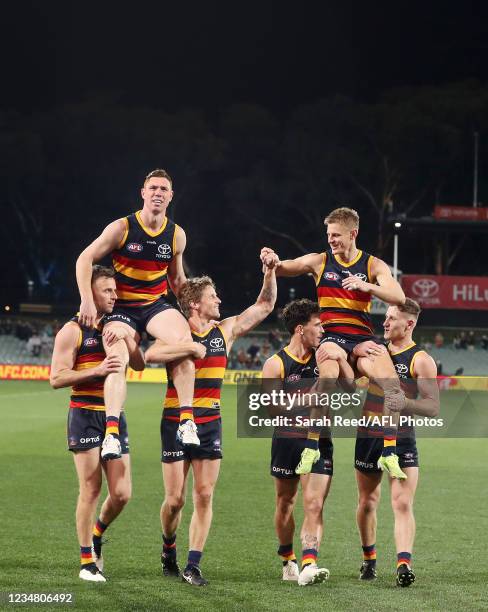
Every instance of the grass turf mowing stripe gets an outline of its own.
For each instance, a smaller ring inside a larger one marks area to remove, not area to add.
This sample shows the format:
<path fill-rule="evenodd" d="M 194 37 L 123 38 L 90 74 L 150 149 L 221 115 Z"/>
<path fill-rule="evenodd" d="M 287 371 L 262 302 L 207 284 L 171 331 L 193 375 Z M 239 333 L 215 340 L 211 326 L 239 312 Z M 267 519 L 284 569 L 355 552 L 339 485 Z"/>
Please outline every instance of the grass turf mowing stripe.
<path fill-rule="evenodd" d="M 335 440 L 335 477 L 325 509 L 325 533 L 318 560 L 332 572 L 328 583 L 307 589 L 281 581 L 281 563 L 275 552 L 277 545 L 273 527 L 274 492 L 269 470 L 270 440 L 236 439 L 234 387 L 223 387 L 224 458 L 214 503 L 214 519 L 201 568 L 211 584 L 205 589 L 196 589 L 180 582 L 162 579 L 159 562 L 161 543 L 159 510 L 163 495 L 160 462 L 159 422 L 163 391 L 158 385 L 130 384 L 127 406 L 133 468 L 134 496 L 127 508 L 106 533 L 111 542 L 104 549 L 107 585 L 83 584 L 78 578 L 78 552 L 74 519 L 77 485 L 72 458 L 66 450 L 65 433 L 69 390 L 50 392 L 47 383 L 9 381 L 9 393 L 19 394 L 42 391 L 36 398 L 19 396 L 14 403 L 0 393 L 2 490 L 1 513 L 6 553 L 0 562 L 0 591 L 75 591 L 75 610 L 138 610 L 276 610 L 277 602 L 286 600 L 287 608 L 299 610 L 307 606 L 320 606 L 336 610 L 353 610 L 363 607 L 366 596 L 372 609 L 381 610 L 404 607 L 413 610 L 480 609 L 488 605 L 485 587 L 483 538 L 488 522 L 482 499 L 486 499 L 486 466 L 488 455 L 485 440 L 436 440 L 428 445 L 419 439 L 421 471 L 416 503 L 417 535 L 414 557 L 417 582 L 409 590 L 394 587 L 395 557 L 388 489 L 385 482 L 378 520 L 378 581 L 364 585 L 357 579 L 362 553 L 355 525 L 356 490 L 353 467 L 353 440 Z M 189 494 L 178 538 L 180 561 L 186 557 L 192 498 Z M 300 549 L 298 533 L 302 515 L 299 500 L 296 513 L 297 529 L 295 548 Z"/>

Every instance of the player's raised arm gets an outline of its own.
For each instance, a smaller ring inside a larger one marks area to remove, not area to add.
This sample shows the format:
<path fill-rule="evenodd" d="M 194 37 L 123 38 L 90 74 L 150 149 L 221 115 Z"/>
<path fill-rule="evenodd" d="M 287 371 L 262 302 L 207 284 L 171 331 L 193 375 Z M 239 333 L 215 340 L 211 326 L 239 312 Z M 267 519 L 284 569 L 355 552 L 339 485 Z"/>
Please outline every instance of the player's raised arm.
<path fill-rule="evenodd" d="M 159 340 L 156 340 L 148 349 L 145 354 L 145 359 L 147 363 L 168 363 L 182 358 L 189 357 L 196 359 L 204 359 L 206 352 L 206 347 L 202 344 L 198 342 L 192 342 L 177 344 L 166 344 Z"/>
<path fill-rule="evenodd" d="M 186 245 L 186 235 L 183 229 L 178 225 L 175 230 L 176 234 L 175 255 L 168 267 L 168 279 L 170 287 L 175 296 L 178 298 L 181 288 L 185 284 L 187 280 L 183 265 L 183 255 Z"/>
<path fill-rule="evenodd" d="M 107 226 L 103 231 L 100 236 L 93 241 L 80 255 L 76 263 L 76 274 L 77 282 L 81 299 L 79 319 L 80 324 L 87 327 L 93 327 L 95 323 L 97 314 L 91 287 L 92 266 L 116 248 L 122 241 L 127 227 L 124 219 L 118 219 Z"/>
<path fill-rule="evenodd" d="M 255 303 L 244 311 L 239 315 L 225 319 L 221 324 L 227 340 L 227 350 L 229 351 L 233 341 L 237 338 L 247 333 L 260 323 L 273 311 L 277 296 L 277 290 L 275 266 L 276 261 L 274 260 L 265 266 L 262 289 Z"/>
<path fill-rule="evenodd" d="M 324 253 L 312 253 L 293 259 L 282 261 L 278 259 L 276 274 L 277 276 L 288 277 L 293 277 L 311 273 L 317 281 L 324 261 Z M 263 247 L 260 256 L 263 263 L 272 255 L 276 255 L 273 250 L 267 247 Z"/>
<path fill-rule="evenodd" d="M 437 382 L 437 368 L 433 358 L 423 351 L 416 355 L 414 363 L 413 371 L 416 378 L 419 397 L 418 399 L 406 399 L 405 410 L 420 416 L 435 417 L 439 414 L 440 408 L 440 403 L 439 390 Z"/>
<path fill-rule="evenodd" d="M 53 351 L 50 375 L 50 383 L 52 387 L 56 389 L 71 386 L 89 381 L 100 377 L 104 377 L 113 372 L 119 372 L 122 368 L 122 361 L 116 356 L 107 357 L 98 366 L 77 371 L 73 369 L 76 360 L 76 356 L 80 333 L 79 327 L 75 324 L 69 323 L 60 330 L 56 337 Z"/>
<path fill-rule="evenodd" d="M 361 291 L 372 295 L 391 305 L 401 305 L 405 303 L 405 295 L 399 283 L 393 277 L 389 268 L 385 262 L 375 257 L 374 256 L 371 266 L 371 273 L 372 283 L 361 280 L 359 277 L 352 275 L 345 278 L 342 282 L 343 288 L 354 291 Z"/>

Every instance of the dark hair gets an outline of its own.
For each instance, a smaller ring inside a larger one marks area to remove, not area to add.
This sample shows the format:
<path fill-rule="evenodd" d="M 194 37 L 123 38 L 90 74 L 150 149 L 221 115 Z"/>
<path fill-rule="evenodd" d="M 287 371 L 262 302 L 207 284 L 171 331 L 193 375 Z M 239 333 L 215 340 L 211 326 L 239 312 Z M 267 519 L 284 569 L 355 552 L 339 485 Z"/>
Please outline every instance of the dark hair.
<path fill-rule="evenodd" d="M 282 316 L 285 326 L 291 335 L 293 334 L 297 325 L 304 325 L 309 322 L 312 315 L 320 315 L 320 309 L 317 303 L 305 298 L 301 299 L 295 300 L 286 305 L 283 309 Z"/>
<path fill-rule="evenodd" d="M 115 277 L 115 271 L 112 267 L 108 267 L 95 264 L 92 268 L 91 284 L 93 284 L 97 279 L 102 277 L 113 278 Z"/>
<path fill-rule="evenodd" d="M 189 279 L 185 283 L 180 290 L 178 298 L 178 302 L 183 313 L 188 318 L 191 314 L 191 307 L 190 302 L 198 303 L 199 302 L 206 287 L 210 286 L 215 289 L 215 285 L 212 279 L 208 276 L 202 276 Z"/>
<path fill-rule="evenodd" d="M 416 301 L 412 299 L 407 297 L 403 305 L 398 305 L 397 307 L 400 312 L 402 312 L 413 315 L 417 319 L 421 311 L 421 307 Z"/>
<path fill-rule="evenodd" d="M 158 168 L 158 169 L 153 170 L 147 174 L 144 181 L 144 185 L 146 185 L 147 181 L 154 177 L 165 178 L 170 182 L 172 188 L 173 183 L 172 179 L 166 170 Z"/>

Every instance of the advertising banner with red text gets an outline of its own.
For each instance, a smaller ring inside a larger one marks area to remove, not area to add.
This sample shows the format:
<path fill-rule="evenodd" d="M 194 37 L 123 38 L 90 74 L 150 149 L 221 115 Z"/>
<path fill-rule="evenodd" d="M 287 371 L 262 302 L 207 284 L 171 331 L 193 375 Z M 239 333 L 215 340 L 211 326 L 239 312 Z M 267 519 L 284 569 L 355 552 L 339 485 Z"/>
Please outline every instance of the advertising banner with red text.
<path fill-rule="evenodd" d="M 488 278 L 482 277 L 427 275 L 402 275 L 402 287 L 406 295 L 417 301 L 422 308 L 451 309 L 488 310 Z"/>

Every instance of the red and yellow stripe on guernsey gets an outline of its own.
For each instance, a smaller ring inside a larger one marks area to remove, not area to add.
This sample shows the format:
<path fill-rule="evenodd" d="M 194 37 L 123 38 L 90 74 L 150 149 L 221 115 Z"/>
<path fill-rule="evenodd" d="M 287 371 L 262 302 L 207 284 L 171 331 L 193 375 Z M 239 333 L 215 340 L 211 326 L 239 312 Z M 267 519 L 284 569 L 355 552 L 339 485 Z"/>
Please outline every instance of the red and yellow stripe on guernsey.
<path fill-rule="evenodd" d="M 348 290 L 343 288 L 321 286 L 317 286 L 317 293 L 319 305 L 322 311 L 320 315 L 321 320 L 324 326 L 326 325 L 328 330 L 338 333 L 363 333 L 367 332 L 372 333 L 371 325 L 360 315 L 369 315 L 371 307 L 371 295 L 365 292 Z M 335 312 L 334 309 L 343 309 L 349 312 Z M 357 326 L 361 329 L 356 330 L 351 326 Z"/>
<path fill-rule="evenodd" d="M 212 356 L 195 360 L 195 384 L 193 405 L 194 419 L 197 424 L 219 418 L 220 410 L 221 387 L 225 372 L 227 363 L 227 357 L 223 355 L 221 356 Z M 179 408 L 179 402 L 177 392 L 171 379 L 168 382 L 168 386 L 164 402 L 164 409 L 174 409 Z M 209 409 L 217 411 L 215 415 L 208 415 Z M 198 416 L 199 408 L 203 413 L 207 412 L 205 416 Z M 175 417 L 166 415 L 165 418 L 171 419 Z"/>
<path fill-rule="evenodd" d="M 70 408 L 83 408 L 101 411 L 105 410 L 104 401 L 104 380 L 100 379 L 86 382 L 73 386 L 71 395 Z M 95 367 L 101 363 L 105 358 L 105 353 L 97 352 L 77 356 L 73 370 L 78 371 Z"/>
<path fill-rule="evenodd" d="M 168 292 L 167 274 L 168 262 L 153 261 L 129 258 L 122 256 L 118 252 L 114 252 L 112 256 L 113 265 L 117 273 L 116 279 L 117 293 L 118 301 L 122 301 L 127 305 L 147 305 L 152 303 Z"/>

